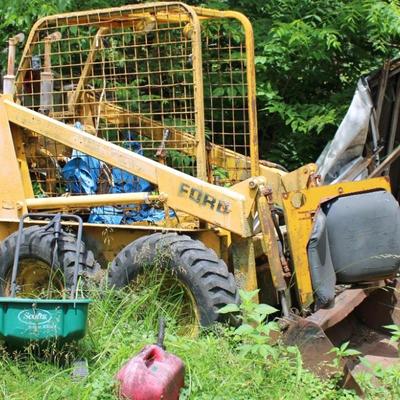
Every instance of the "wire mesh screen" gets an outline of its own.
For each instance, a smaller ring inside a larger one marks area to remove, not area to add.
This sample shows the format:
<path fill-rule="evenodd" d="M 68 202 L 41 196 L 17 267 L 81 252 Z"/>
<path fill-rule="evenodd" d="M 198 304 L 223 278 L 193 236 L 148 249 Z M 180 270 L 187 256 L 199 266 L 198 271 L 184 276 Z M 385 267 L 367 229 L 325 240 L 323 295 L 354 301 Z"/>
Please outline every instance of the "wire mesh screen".
<path fill-rule="evenodd" d="M 127 148 L 138 148 L 145 155 L 190 174 L 195 174 L 195 140 L 190 141 L 178 133 L 192 137 L 195 133 L 195 119 L 193 69 L 191 57 L 192 43 L 185 29 L 189 22 L 189 17 L 185 12 L 174 7 L 172 13 L 166 6 L 141 9 L 136 8 L 135 13 L 116 11 L 103 12 L 86 17 L 75 16 L 46 20 L 39 26 L 19 72 L 24 81 L 17 87 L 17 95 L 23 105 L 45 113 L 54 118 L 70 124 L 80 123 L 85 131 Z M 49 150 L 54 159 L 60 154 L 52 154 L 49 147 L 58 148 L 47 140 L 37 140 L 38 151 L 44 157 L 43 150 Z M 30 165 L 40 164 L 34 155 Z M 54 166 L 54 162 L 47 161 L 47 170 Z M 49 191 L 48 195 L 58 195 L 56 191 Z M 155 18 L 156 13 L 163 14 L 160 18 Z M 71 157 L 72 153 L 62 156 Z"/>
<path fill-rule="evenodd" d="M 234 152 L 236 156 L 230 152 L 222 152 L 215 154 L 212 160 L 213 183 L 228 185 L 244 180 L 250 176 L 250 165 L 242 163 L 237 155 L 250 156 L 250 130 L 248 118 L 248 96 L 246 70 L 246 59 L 245 36 L 243 28 L 239 21 L 231 19 L 222 19 L 216 18 L 203 23 L 202 32 L 204 38 L 203 45 L 203 73 L 206 134 L 212 142 Z"/>
<path fill-rule="evenodd" d="M 250 164 L 247 158 L 250 154 L 250 129 L 248 119 L 248 83 L 246 79 L 246 60 L 245 35 L 239 22 L 233 19 L 222 19 L 201 15 L 201 41 L 194 40 L 193 27 L 198 18 L 191 8 L 175 4 L 154 3 L 46 18 L 39 23 L 31 34 L 21 62 L 16 85 L 16 98 L 23 105 L 152 159 L 194 176 L 198 173 L 196 160 L 199 131 L 205 130 L 207 175 L 210 182 L 222 185 L 231 185 L 250 176 Z M 36 196 L 58 196 L 66 193 L 85 194 L 152 190 L 157 188 L 145 184 L 139 177 L 124 176 L 122 172 L 93 158 L 33 133 L 28 133 L 25 142 L 27 159 Z M 200 46 L 202 53 L 202 64 L 192 56 Z M 205 119 L 199 119 L 203 106 Z M 196 67 L 203 75 L 196 75 Z M 202 85 L 204 97 L 198 89 Z"/>

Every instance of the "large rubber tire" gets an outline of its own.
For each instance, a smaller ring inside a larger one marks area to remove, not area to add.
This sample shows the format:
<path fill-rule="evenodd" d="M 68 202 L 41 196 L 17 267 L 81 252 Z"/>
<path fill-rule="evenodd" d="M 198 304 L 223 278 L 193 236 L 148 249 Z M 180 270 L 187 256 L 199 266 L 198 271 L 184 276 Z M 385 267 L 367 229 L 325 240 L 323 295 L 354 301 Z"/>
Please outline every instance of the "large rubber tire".
<path fill-rule="evenodd" d="M 76 246 L 76 237 L 72 234 L 61 231 L 58 242 L 58 250 L 56 260 L 52 266 L 52 256 L 54 245 L 54 234 L 52 230 L 46 230 L 41 226 L 34 226 L 23 229 L 20 251 L 20 261 L 26 259 L 33 260 L 37 260 L 55 271 L 61 271 L 64 276 L 65 289 L 69 289 L 72 287 L 75 262 Z M 4 293 L 7 281 L 11 279 L 11 274 L 17 242 L 17 231 L 0 243 L 0 296 L 9 295 L 9 293 Z M 100 272 L 100 266 L 95 260 L 92 252 L 85 249 L 85 244 L 81 242 L 79 265 L 79 275 L 85 278 L 94 277 Z"/>
<path fill-rule="evenodd" d="M 156 264 L 162 267 L 168 267 L 176 278 L 189 290 L 195 303 L 199 317 L 200 326 L 208 326 L 217 321 L 223 322 L 226 318 L 226 314 L 219 314 L 218 310 L 225 305 L 233 303 L 239 304 L 239 297 L 237 287 L 233 275 L 229 273 L 226 264 L 218 258 L 215 252 L 207 247 L 200 241 L 191 239 L 189 236 L 172 233 L 163 234 L 157 233 L 139 238 L 128 245 L 119 253 L 112 263 L 108 275 L 108 282 L 110 287 L 121 288 L 130 284 L 141 274 Z"/>

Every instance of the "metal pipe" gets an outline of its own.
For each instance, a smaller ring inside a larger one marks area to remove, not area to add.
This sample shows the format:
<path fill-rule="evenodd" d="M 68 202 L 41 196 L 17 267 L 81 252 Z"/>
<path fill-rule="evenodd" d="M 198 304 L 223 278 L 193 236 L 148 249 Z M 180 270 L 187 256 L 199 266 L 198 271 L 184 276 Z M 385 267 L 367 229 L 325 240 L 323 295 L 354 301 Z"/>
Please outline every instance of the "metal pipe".
<path fill-rule="evenodd" d="M 20 253 L 21 241 L 24 223 L 24 219 L 28 216 L 26 215 L 25 215 L 20 219 L 19 224 L 16 245 L 16 249 L 14 257 L 13 268 L 12 267 L 11 288 L 11 297 L 15 297 L 16 295 L 16 289 L 17 285 L 16 282 L 18 269 L 18 265 Z"/>
<path fill-rule="evenodd" d="M 287 286 L 283 272 L 281 262 L 279 251 L 278 242 L 275 235 L 275 229 L 270 207 L 265 194 L 266 189 L 263 185 L 259 185 L 259 192 L 257 199 L 258 212 L 263 240 L 265 245 L 273 283 L 275 288 L 278 292 L 286 290 Z"/>
<path fill-rule="evenodd" d="M 165 350 L 164 342 L 165 334 L 166 323 L 164 318 L 160 317 L 159 320 L 159 328 L 158 332 L 157 341 L 156 345 L 160 347 Z"/>
<path fill-rule="evenodd" d="M 372 172 L 368 177 L 369 178 L 377 177 L 396 160 L 400 155 L 400 145 L 389 155 L 388 155 L 386 159 L 373 171 Z"/>
<path fill-rule="evenodd" d="M 381 75 L 379 87 L 378 98 L 376 108 L 376 123 L 379 133 L 380 126 L 380 122 L 381 114 L 383 107 L 384 99 L 387 85 L 388 81 L 388 76 L 391 64 L 391 60 L 386 60 L 383 67 L 381 71 Z"/>
<path fill-rule="evenodd" d="M 51 59 L 50 57 L 51 53 L 51 43 L 57 41 L 58 41 L 62 38 L 62 34 L 58 31 L 56 31 L 46 37 L 44 41 L 45 50 L 44 53 L 44 71 L 48 73 L 51 73 Z"/>
<path fill-rule="evenodd" d="M 152 195 L 148 192 L 141 193 L 132 193 L 110 194 L 84 195 L 62 197 L 40 198 L 36 198 L 26 199 L 26 204 L 29 209 L 39 209 L 43 210 L 46 209 L 69 208 L 94 207 L 96 206 L 111 205 L 136 204 L 153 202 L 158 201 L 162 202 L 166 201 L 167 197 L 166 195 L 162 193 L 158 195 Z"/>
<path fill-rule="evenodd" d="M 389 154 L 393 151 L 397 130 L 399 118 L 400 106 L 400 78 L 398 77 L 396 86 L 395 97 L 395 102 L 393 108 L 392 121 L 391 119 L 390 132 L 389 137 L 387 145 L 387 154 Z M 386 173 L 387 175 L 389 171 L 387 169 Z"/>
<path fill-rule="evenodd" d="M 7 74 L 10 75 L 14 75 L 15 58 L 16 54 L 16 47 L 18 44 L 23 42 L 25 38 L 25 36 L 22 32 L 10 38 L 9 39 L 8 65 L 7 70 Z"/>
<path fill-rule="evenodd" d="M 78 230 L 77 235 L 76 248 L 74 264 L 73 286 L 71 289 L 70 295 L 70 299 L 73 299 L 77 297 L 78 276 L 79 272 L 79 263 L 82 238 L 83 227 L 83 223 L 82 219 L 78 216 L 72 216 L 67 214 L 63 216 L 76 219 L 78 223 Z"/>
<path fill-rule="evenodd" d="M 56 31 L 46 37 L 44 41 L 44 69 L 40 76 L 40 83 L 41 87 L 40 92 L 40 107 L 39 111 L 47 115 L 48 115 L 51 110 L 52 106 L 52 99 L 54 87 L 53 80 L 53 75 L 51 69 L 51 46 L 53 42 L 60 40 L 62 36 L 60 32 Z"/>
<path fill-rule="evenodd" d="M 157 148 L 156 156 L 159 162 L 163 164 L 165 164 L 166 153 L 165 149 L 166 147 L 166 143 L 170 136 L 170 130 L 168 129 L 164 129 L 163 134 L 162 140 L 160 145 L 158 149 Z"/>
<path fill-rule="evenodd" d="M 8 39 L 10 40 L 7 42 L 9 43 L 8 56 L 7 75 L 4 76 L 3 81 L 3 89 L 5 94 L 12 94 L 14 85 L 15 77 L 15 73 L 14 69 L 15 65 L 16 50 L 16 46 L 24 41 L 25 37 L 24 33 L 20 33 Z"/>
<path fill-rule="evenodd" d="M 378 148 L 379 137 L 379 133 L 378 122 L 376 112 L 374 108 L 373 107 L 370 118 L 370 122 L 372 138 L 373 148 L 373 152 L 375 153 Z M 375 165 L 379 165 L 380 162 L 379 155 L 377 152 L 375 159 Z"/>
<path fill-rule="evenodd" d="M 285 295 L 285 291 L 283 290 L 281 290 L 277 293 L 279 293 L 279 298 L 281 305 L 282 311 L 282 315 L 287 318 L 291 316 L 290 315 L 289 309 Z"/>

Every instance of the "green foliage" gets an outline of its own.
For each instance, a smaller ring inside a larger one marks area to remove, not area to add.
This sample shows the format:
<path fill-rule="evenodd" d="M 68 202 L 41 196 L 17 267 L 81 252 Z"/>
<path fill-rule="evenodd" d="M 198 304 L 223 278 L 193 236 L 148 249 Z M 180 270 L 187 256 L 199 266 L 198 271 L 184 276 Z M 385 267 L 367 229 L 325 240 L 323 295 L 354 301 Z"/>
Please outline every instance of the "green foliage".
<path fill-rule="evenodd" d="M 20 0 L 2 0 L 2 12 L 0 16 L 0 39 L 4 46 L 6 46 L 6 42 L 9 36 L 22 32 L 27 35 L 29 30 L 35 21 L 40 17 L 65 11 L 71 3 L 71 0 L 51 0 L 47 1 L 39 0 L 32 0 L 28 2 Z"/>
<path fill-rule="evenodd" d="M 254 297 L 258 295 L 259 290 L 248 292 L 240 289 L 239 293 L 241 301 L 240 305 L 230 304 L 220 309 L 219 313 L 230 313 L 239 312 L 239 318 L 243 323 L 232 332 L 234 341 L 239 342 L 238 347 L 241 353 L 245 355 L 248 353 L 259 355 L 265 358 L 268 356 L 277 357 L 278 349 L 270 344 L 270 331 L 279 329 L 275 322 L 266 322 L 266 318 L 271 314 L 275 314 L 278 310 L 271 306 L 264 304 L 258 304 L 253 301 Z"/>
<path fill-rule="evenodd" d="M 356 379 L 365 393 L 365 397 L 367 400 L 384 399 L 396 399 L 400 398 L 400 369 L 398 365 L 389 366 L 384 368 L 379 364 L 373 365 L 366 359 L 362 357 L 361 362 L 369 372 L 361 372 L 356 375 Z"/>
<path fill-rule="evenodd" d="M 330 353 L 335 353 L 339 358 L 343 358 L 353 356 L 362 354 L 359 351 L 349 348 L 349 342 L 344 342 L 340 347 L 336 347 L 331 350 Z"/>
<path fill-rule="evenodd" d="M 398 1 L 355 0 L 351 1 L 339 0 L 274 0 L 266 2 L 259 2 L 252 0 L 231 1 L 227 1 L 229 8 L 235 8 L 249 16 L 254 26 L 256 49 L 257 87 L 261 152 L 263 157 L 282 163 L 291 168 L 315 159 L 336 129 L 350 102 L 358 77 L 379 68 L 385 59 L 398 55 L 398 43 L 400 36 L 400 10 Z M 281 148 L 283 144 L 287 145 L 290 149 Z"/>
<path fill-rule="evenodd" d="M 396 342 L 400 341 L 400 325 L 397 325 L 393 324 L 391 325 L 387 325 L 383 327 L 387 329 L 391 332 L 392 335 L 391 340 L 395 342 Z"/>
<path fill-rule="evenodd" d="M 213 178 L 214 176 L 214 181 L 218 183 L 219 185 L 223 184 L 223 186 L 228 187 L 230 186 L 229 177 L 229 172 L 225 169 L 221 167 L 213 166 L 212 170 Z"/>
<path fill-rule="evenodd" d="M 35 197 L 40 198 L 46 197 L 46 193 L 45 192 L 41 186 L 39 182 L 35 181 L 32 182 L 32 187 Z"/>
<path fill-rule="evenodd" d="M 357 350 L 349 348 L 349 342 L 346 342 L 339 346 L 340 347 L 335 347 L 330 350 L 329 353 L 333 353 L 337 356 L 336 357 L 334 361 L 334 364 L 337 368 L 340 364 L 340 361 L 344 359 L 344 358 L 361 355 L 361 354 L 362 353 Z"/>
<path fill-rule="evenodd" d="M 167 153 L 167 158 L 168 164 L 174 168 L 178 169 L 188 174 L 193 174 L 195 163 L 195 158 L 189 155 L 188 155 L 176 150 L 167 150 L 166 155 Z"/>

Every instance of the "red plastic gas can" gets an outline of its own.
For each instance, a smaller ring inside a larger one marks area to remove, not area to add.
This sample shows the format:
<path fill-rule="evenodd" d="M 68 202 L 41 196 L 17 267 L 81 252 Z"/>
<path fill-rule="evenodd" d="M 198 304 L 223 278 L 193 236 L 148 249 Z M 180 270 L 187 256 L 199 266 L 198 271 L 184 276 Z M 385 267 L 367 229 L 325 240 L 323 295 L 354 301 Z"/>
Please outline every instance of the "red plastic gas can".
<path fill-rule="evenodd" d="M 120 398 L 135 400 L 178 400 L 180 390 L 184 385 L 184 365 L 180 358 L 163 350 L 159 345 L 148 345 L 139 354 L 128 361 L 117 374 L 117 378 L 120 382 L 119 394 Z"/>

